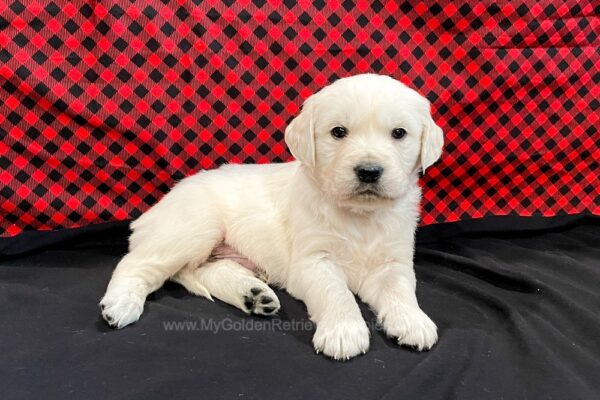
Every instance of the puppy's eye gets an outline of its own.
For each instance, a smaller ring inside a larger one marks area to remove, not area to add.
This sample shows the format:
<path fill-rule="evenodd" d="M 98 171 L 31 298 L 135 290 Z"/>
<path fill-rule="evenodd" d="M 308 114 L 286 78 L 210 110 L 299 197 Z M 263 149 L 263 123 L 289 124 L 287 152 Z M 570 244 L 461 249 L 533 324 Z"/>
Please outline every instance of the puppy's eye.
<path fill-rule="evenodd" d="M 343 127 L 339 126 L 335 127 L 331 130 L 331 135 L 336 138 L 340 139 L 346 136 L 347 134 L 347 129 Z"/>
<path fill-rule="evenodd" d="M 400 139 L 404 137 L 407 133 L 407 131 L 403 128 L 395 128 L 392 132 L 392 137 L 395 139 Z"/>

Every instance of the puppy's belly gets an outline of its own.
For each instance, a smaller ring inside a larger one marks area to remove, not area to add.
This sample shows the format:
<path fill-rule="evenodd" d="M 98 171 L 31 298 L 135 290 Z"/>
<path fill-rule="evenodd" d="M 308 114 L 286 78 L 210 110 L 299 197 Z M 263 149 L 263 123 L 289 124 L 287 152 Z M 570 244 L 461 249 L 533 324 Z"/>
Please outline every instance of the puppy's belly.
<path fill-rule="evenodd" d="M 222 259 L 227 259 L 232 260 L 238 263 L 244 267 L 256 273 L 262 270 L 261 268 L 249 259 L 238 252 L 234 248 L 224 243 L 222 243 L 213 249 L 209 261 L 214 261 Z"/>

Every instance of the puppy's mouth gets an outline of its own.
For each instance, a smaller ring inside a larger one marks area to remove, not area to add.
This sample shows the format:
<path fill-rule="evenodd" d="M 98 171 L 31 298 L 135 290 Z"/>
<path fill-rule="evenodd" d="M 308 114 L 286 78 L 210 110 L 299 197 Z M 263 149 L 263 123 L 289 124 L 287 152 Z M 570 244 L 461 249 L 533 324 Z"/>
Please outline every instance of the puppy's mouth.
<path fill-rule="evenodd" d="M 364 200 L 371 200 L 390 199 L 390 197 L 385 194 L 379 187 L 370 185 L 366 186 L 359 187 L 353 191 L 352 196 L 359 199 Z"/>

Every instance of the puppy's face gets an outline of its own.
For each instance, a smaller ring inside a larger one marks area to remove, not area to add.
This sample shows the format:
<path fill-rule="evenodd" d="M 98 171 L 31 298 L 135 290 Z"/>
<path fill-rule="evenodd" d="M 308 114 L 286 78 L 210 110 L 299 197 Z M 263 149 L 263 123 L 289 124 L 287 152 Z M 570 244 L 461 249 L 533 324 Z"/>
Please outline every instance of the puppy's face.
<path fill-rule="evenodd" d="M 429 102 L 413 90 L 389 77 L 367 74 L 341 79 L 310 97 L 305 103 L 301 113 L 286 129 L 286 141 L 293 155 L 306 166 L 325 195 L 343 207 L 355 209 L 370 209 L 399 199 L 414 182 L 418 169 L 424 170 L 439 158 L 443 144 L 442 130 L 431 120 Z"/>

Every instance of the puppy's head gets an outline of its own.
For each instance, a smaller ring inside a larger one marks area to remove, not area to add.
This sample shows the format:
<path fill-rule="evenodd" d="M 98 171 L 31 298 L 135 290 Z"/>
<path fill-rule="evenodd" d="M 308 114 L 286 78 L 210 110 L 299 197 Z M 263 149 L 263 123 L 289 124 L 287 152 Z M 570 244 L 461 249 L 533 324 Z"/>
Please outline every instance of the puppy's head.
<path fill-rule="evenodd" d="M 286 129 L 285 139 L 294 157 L 301 162 L 312 175 L 323 193 L 341 206 L 356 209 L 370 209 L 393 201 L 403 196 L 415 179 L 419 170 L 424 171 L 440 157 L 443 145 L 443 131 L 432 121 L 429 102 L 415 91 L 390 77 L 371 74 L 364 74 L 341 79 L 321 90 L 306 100 L 300 113 Z"/>

